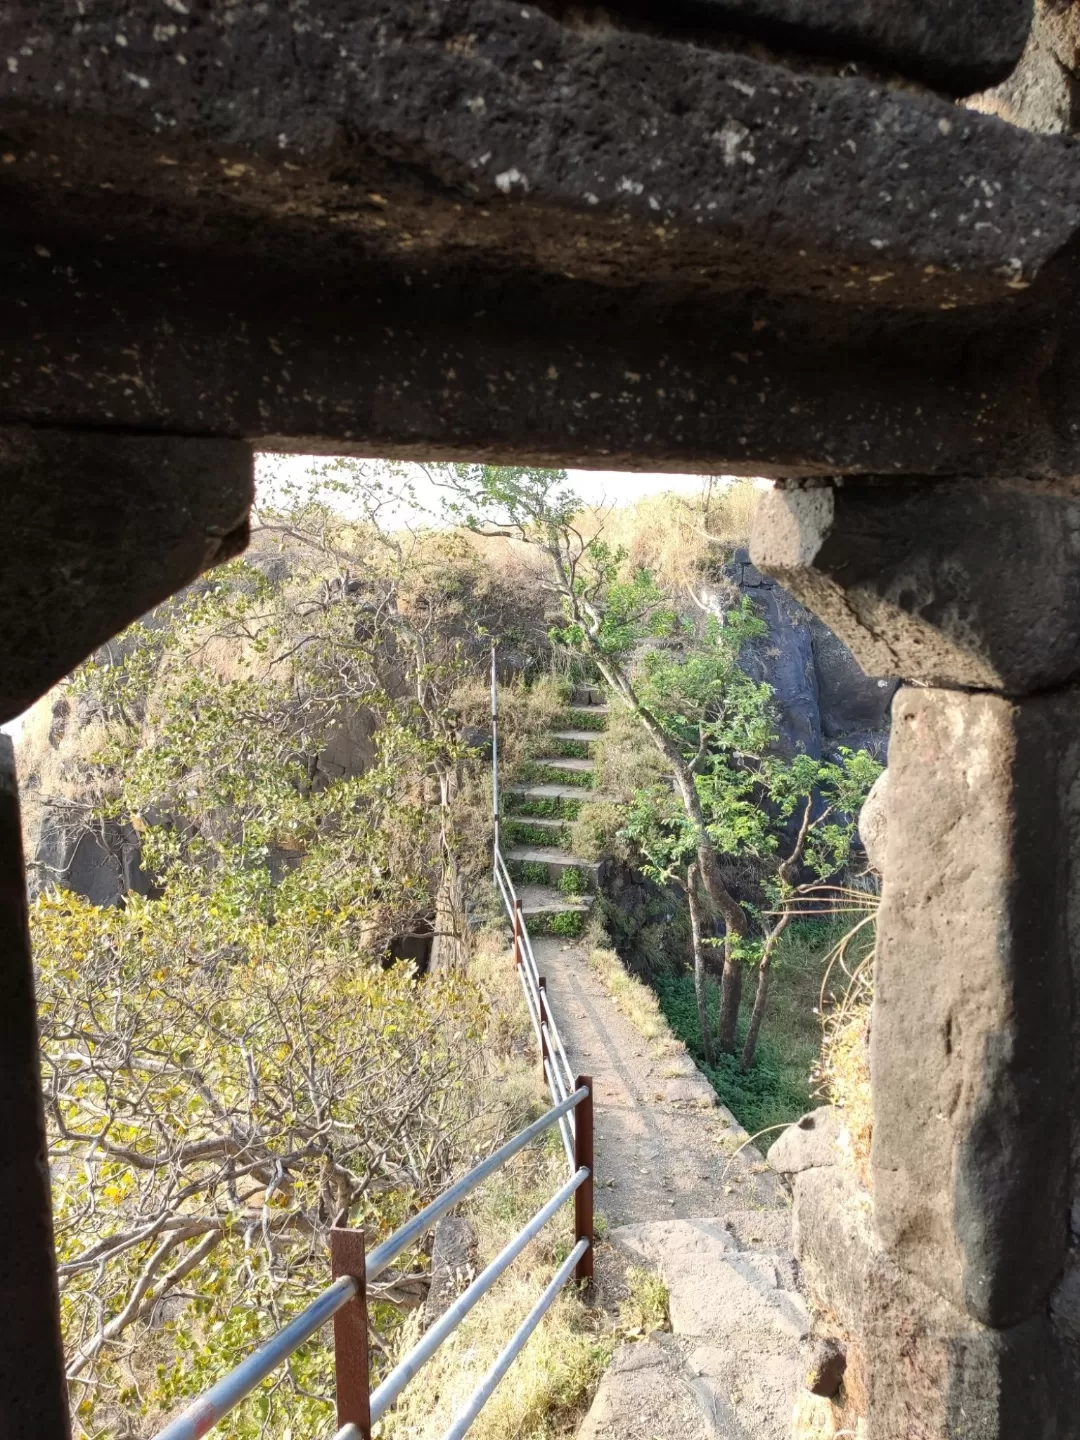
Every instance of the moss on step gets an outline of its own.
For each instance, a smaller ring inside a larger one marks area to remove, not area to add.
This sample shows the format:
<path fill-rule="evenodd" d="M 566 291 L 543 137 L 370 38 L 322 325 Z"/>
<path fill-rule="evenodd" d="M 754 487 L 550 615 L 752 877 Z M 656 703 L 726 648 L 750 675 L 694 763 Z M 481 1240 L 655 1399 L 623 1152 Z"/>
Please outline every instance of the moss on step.
<path fill-rule="evenodd" d="M 568 823 L 553 827 L 531 824 L 528 819 L 518 819 L 508 818 L 502 821 L 501 833 L 506 845 L 511 846 L 527 844 L 565 848 L 570 845 L 570 827 Z"/>
<path fill-rule="evenodd" d="M 538 797 L 506 792 L 503 799 L 504 808 L 509 816 L 530 816 L 542 818 L 554 818 L 571 821 L 577 817 L 581 806 L 581 801 L 545 796 Z"/>
<path fill-rule="evenodd" d="M 597 731 L 602 731 L 606 728 L 608 716 L 604 713 L 597 713 L 595 709 L 584 709 L 570 708 L 563 712 L 561 719 L 566 728 L 570 728 Z"/>
<path fill-rule="evenodd" d="M 539 761 L 529 761 L 519 766 L 515 777 L 520 783 L 533 784 L 558 784 L 584 789 L 592 788 L 594 781 L 593 771 L 565 770 L 553 765 L 547 765 Z"/>
<path fill-rule="evenodd" d="M 591 758 L 591 744 L 587 742 L 548 735 L 541 738 L 540 742 L 542 749 L 538 750 L 538 754 L 546 754 L 563 758 L 586 759 Z"/>
<path fill-rule="evenodd" d="M 538 884 L 545 885 L 549 883 L 549 868 L 546 862 L 524 861 L 511 860 L 506 863 L 511 878 L 515 883 L 526 884 Z"/>
<path fill-rule="evenodd" d="M 588 911 L 575 910 L 560 912 L 544 912 L 527 916 L 527 924 L 530 935 L 547 935 L 565 938 L 576 938 L 582 934 L 587 918 Z"/>

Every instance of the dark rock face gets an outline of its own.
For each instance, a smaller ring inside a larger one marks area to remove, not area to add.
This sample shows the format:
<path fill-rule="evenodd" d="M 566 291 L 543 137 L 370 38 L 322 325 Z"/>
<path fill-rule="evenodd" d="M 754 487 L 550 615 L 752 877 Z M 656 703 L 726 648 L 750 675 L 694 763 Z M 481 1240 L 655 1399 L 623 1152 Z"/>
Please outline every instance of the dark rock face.
<path fill-rule="evenodd" d="M 751 604 L 768 627 L 768 634 L 748 646 L 744 662 L 751 676 L 772 686 L 778 715 L 781 746 L 788 755 L 802 752 L 818 758 L 842 748 L 868 750 L 881 762 L 886 758 L 889 708 L 899 680 L 867 677 L 844 642 L 801 605 L 787 590 L 752 564 L 747 549 L 739 547 L 723 570 L 725 577 Z M 731 602 L 723 589 L 706 585 L 699 589 L 700 600 L 719 613 Z"/>
<path fill-rule="evenodd" d="M 29 880 L 32 895 L 53 886 L 72 891 L 101 906 L 117 904 L 129 892 L 144 895 L 152 893 L 152 882 L 142 868 L 139 836 L 131 825 L 107 821 L 84 825 L 73 825 L 69 814 L 45 808 L 36 850 L 31 859 Z"/>
<path fill-rule="evenodd" d="M 0 478 L 5 498 L 5 559 L 0 578 L 0 612 L 6 616 L 5 660 L 0 670 L 0 720 L 10 720 L 116 632 L 188 583 L 205 569 L 241 551 L 248 540 L 247 516 L 252 492 L 251 457 L 247 445 L 211 440 L 104 435 L 34 430 L 28 427 L 0 428 Z"/>
<path fill-rule="evenodd" d="M 1032 0 L 994 0 L 987 4 L 944 3 L 940 0 L 910 0 L 903 4 L 883 4 L 878 0 L 615 0 L 612 9 L 644 14 L 674 29 L 682 19 L 689 25 L 713 24 L 742 30 L 805 51 L 824 50 L 832 54 L 873 59 L 961 96 L 1003 78 L 1013 69 L 1023 50 L 1031 21 Z"/>
<path fill-rule="evenodd" d="M 929 488 L 919 481 L 883 482 L 869 478 L 857 487 L 814 483 L 771 492 L 762 499 L 755 520 L 754 555 L 759 563 L 789 587 L 866 660 L 882 670 L 934 683 L 1021 694 L 1071 683 L 1080 675 L 1080 635 L 1074 619 L 1080 606 L 1080 499 L 1053 493 L 1019 479 L 1001 482 L 992 490 L 962 479 Z"/>

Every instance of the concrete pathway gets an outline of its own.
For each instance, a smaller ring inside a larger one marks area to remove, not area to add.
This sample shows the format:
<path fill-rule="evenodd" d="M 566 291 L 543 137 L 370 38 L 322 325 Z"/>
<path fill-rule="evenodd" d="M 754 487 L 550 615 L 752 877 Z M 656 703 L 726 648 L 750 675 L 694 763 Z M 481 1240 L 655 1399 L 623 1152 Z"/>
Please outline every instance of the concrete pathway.
<path fill-rule="evenodd" d="M 810 1318 L 791 1251 L 789 1198 L 784 1184 L 753 1146 L 737 1151 L 747 1135 L 716 1098 L 684 1049 L 659 1054 L 616 1007 L 580 945 L 550 937 L 534 940 L 536 959 L 573 1069 L 593 1077 L 598 1211 L 606 1218 L 618 1268 L 641 1263 L 659 1272 L 668 1287 L 671 1332 L 620 1344 L 579 1433 L 578 1440 L 790 1440 L 794 1407 L 809 1358 Z"/>
<path fill-rule="evenodd" d="M 610 1247 L 601 1247 L 597 1259 L 597 1298 L 614 1309 L 631 1263 L 658 1270 L 668 1288 L 671 1332 L 620 1344 L 579 1433 L 579 1440 L 790 1440 L 792 1412 L 808 1357 L 810 1322 L 791 1251 L 789 1195 L 783 1182 L 747 1139 L 682 1046 L 673 1041 L 652 1045 L 617 1008 L 580 943 L 541 934 L 530 924 L 537 964 L 573 1070 L 593 1079 L 596 1158 L 596 1210 L 607 1222 Z M 597 867 L 572 855 L 568 822 L 596 792 L 578 785 L 508 784 L 504 857 L 516 868 L 523 913 L 540 921 L 590 907 L 592 895 L 567 895 L 558 882 L 570 868 L 594 885 Z M 557 774 L 586 775 L 594 770 L 593 746 L 603 733 L 584 724 L 607 723 L 600 692 L 579 693 L 536 763 Z M 536 871 L 546 869 L 548 884 L 536 884 Z M 559 752 L 586 749 L 586 756 Z"/>

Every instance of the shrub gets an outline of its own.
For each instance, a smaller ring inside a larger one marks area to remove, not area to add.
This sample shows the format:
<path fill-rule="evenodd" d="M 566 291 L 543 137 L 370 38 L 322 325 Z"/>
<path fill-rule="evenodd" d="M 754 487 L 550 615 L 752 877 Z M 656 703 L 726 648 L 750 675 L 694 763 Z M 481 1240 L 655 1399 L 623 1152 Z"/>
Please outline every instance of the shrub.
<path fill-rule="evenodd" d="M 558 889 L 566 896 L 575 897 L 587 893 L 591 889 L 589 878 L 585 872 L 577 867 L 568 867 L 559 874 Z"/>
<path fill-rule="evenodd" d="M 602 731 L 607 727 L 607 714 L 599 714 L 593 709 L 583 709 L 571 708 L 564 711 L 561 718 L 567 728 L 598 731 Z"/>
<path fill-rule="evenodd" d="M 533 816 L 541 818 L 556 818 L 571 821 L 577 817 L 582 802 L 559 797 L 531 796 L 508 792 L 503 797 L 502 804 L 508 815 Z"/>

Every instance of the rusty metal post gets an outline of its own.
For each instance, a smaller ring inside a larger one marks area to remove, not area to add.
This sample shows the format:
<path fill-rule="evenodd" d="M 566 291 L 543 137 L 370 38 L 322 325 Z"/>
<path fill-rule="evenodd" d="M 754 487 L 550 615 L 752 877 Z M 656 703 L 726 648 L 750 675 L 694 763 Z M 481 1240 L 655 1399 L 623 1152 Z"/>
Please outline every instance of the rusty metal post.
<path fill-rule="evenodd" d="M 548 1021 L 548 1015 L 546 985 L 546 976 L 538 976 L 539 1009 L 541 1028 L 540 1036 L 541 1050 L 541 1064 L 542 1074 L 546 1076 L 547 1065 L 551 1058 L 545 1028 Z M 554 1095 L 552 1100 L 557 1102 L 558 1096 Z"/>
<path fill-rule="evenodd" d="M 513 952 L 515 968 L 520 968 L 522 952 L 522 922 L 520 901 L 515 899 L 513 923 Z"/>
<path fill-rule="evenodd" d="M 355 1425 L 363 1440 L 370 1440 L 371 1430 L 365 1239 L 363 1231 L 334 1227 L 330 1233 L 332 1277 L 350 1276 L 358 1281 L 358 1294 L 334 1316 L 335 1371 L 338 1426 Z"/>
<path fill-rule="evenodd" d="M 0 735 L 0 1212 L 6 1221 L 0 1229 L 0 1440 L 66 1440 L 70 1434 L 59 1308 L 51 1202 L 18 797 L 12 741 Z"/>
<path fill-rule="evenodd" d="M 576 1106 L 574 1135 L 576 1168 L 589 1170 L 588 1178 L 575 1193 L 575 1228 L 577 1240 L 587 1239 L 589 1243 L 575 1270 L 575 1278 L 580 1281 L 592 1282 L 594 1270 L 594 1143 L 593 1082 L 591 1076 L 578 1075 L 575 1080 L 575 1089 L 587 1088 L 589 1094 Z"/>

